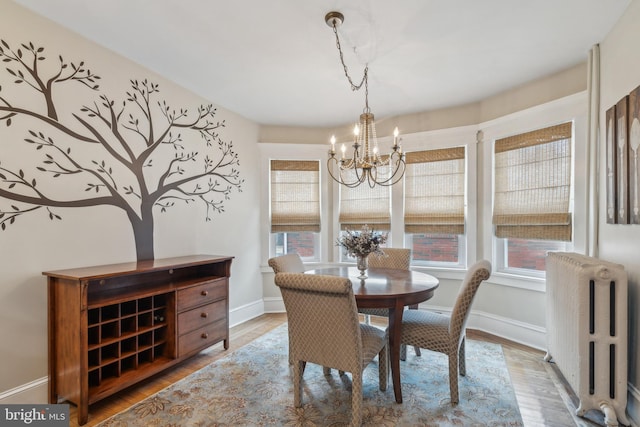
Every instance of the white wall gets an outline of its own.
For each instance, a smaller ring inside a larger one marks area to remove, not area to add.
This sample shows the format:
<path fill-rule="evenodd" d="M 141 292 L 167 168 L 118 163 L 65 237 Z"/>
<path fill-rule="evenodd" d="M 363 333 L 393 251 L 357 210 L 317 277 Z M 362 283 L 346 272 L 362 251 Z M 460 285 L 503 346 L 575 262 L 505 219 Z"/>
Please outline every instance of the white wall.
<path fill-rule="evenodd" d="M 640 327 L 640 316 L 638 312 L 640 305 L 640 225 L 614 225 L 605 223 L 606 201 L 605 168 L 601 166 L 599 176 L 600 200 L 599 207 L 600 214 L 599 229 L 599 256 L 604 259 L 625 265 L 629 275 L 629 374 L 630 396 L 628 408 L 629 414 L 637 424 L 640 424 L 640 355 L 638 351 Z M 601 86 L 600 125 L 600 164 L 606 165 L 605 134 L 605 114 L 608 109 L 631 91 L 640 85 L 640 50 L 637 45 L 640 38 L 640 1 L 633 1 L 621 19 L 601 44 Z"/>
<path fill-rule="evenodd" d="M 0 402 L 45 402 L 47 367 L 47 311 L 46 280 L 41 272 L 66 268 L 134 261 L 136 256 L 131 225 L 121 210 L 106 205 L 87 208 L 59 208 L 52 210 L 63 217 L 61 221 L 50 221 L 44 209 L 20 217 L 0 233 L 0 373 Z M 155 212 L 155 258 L 204 253 L 235 256 L 231 270 L 230 291 L 231 325 L 263 312 L 260 270 L 260 249 L 256 239 L 259 233 L 259 213 L 255 203 L 260 194 L 257 143 L 258 125 L 232 112 L 219 107 L 216 117 L 227 123 L 219 132 L 223 140 L 232 142 L 240 161 L 240 175 L 245 181 L 240 192 L 233 190 L 223 212 L 212 214 L 210 222 L 206 222 L 203 205 L 178 203 L 165 213 Z M 130 79 L 148 79 L 160 85 L 157 100 L 164 100 L 177 109 L 184 107 L 193 112 L 201 105 L 212 103 L 117 55 L 52 23 L 9 1 L 0 0 L 0 38 L 15 48 L 30 42 L 43 47 L 48 64 L 57 64 L 59 54 L 76 64 L 81 61 L 101 78 L 99 93 L 84 89 L 80 84 L 69 82 L 55 86 L 54 98 L 67 119 L 85 104 L 92 104 L 102 92 L 120 104 L 130 89 Z M 57 182 L 36 171 L 45 153 L 24 142 L 25 130 L 36 126 L 15 115 L 11 126 L 0 125 L 0 167 L 23 168 L 29 177 L 37 177 L 39 186 L 54 188 Z M 14 78 L 5 71 L 5 62 L 0 70 L 0 96 L 28 109 L 40 108 L 42 99 L 26 86 L 14 84 Z M 74 198 L 76 189 L 58 186 L 56 196 Z M 199 144 L 201 137 L 182 132 L 184 145 Z M 15 202 L 0 198 L 0 210 L 8 211 Z M 85 153 L 74 152 L 75 157 L 84 161 L 94 158 Z M 62 141 L 64 136 L 41 127 L 45 131 Z M 166 156 L 173 157 L 173 152 L 168 150 Z"/>

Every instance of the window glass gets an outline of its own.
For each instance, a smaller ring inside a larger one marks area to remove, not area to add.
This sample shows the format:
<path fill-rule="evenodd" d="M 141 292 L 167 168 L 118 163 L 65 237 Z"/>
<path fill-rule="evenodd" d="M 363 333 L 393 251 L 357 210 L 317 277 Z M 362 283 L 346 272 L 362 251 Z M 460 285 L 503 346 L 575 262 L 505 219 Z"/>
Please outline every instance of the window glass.
<path fill-rule="evenodd" d="M 304 260 L 316 260 L 318 251 L 317 248 L 318 247 L 319 233 L 307 232 L 288 232 L 286 233 L 273 233 L 274 248 L 273 249 L 273 256 L 279 256 L 291 253 L 297 253 Z"/>
<path fill-rule="evenodd" d="M 444 234 L 407 234 L 405 239 L 407 247 L 412 249 L 412 264 L 419 265 L 426 265 L 448 267 L 460 267 L 465 265 L 466 256 L 464 235 Z"/>
<path fill-rule="evenodd" d="M 517 239 L 512 238 L 510 239 L 502 239 L 505 257 L 503 266 L 505 270 L 530 270 L 544 273 L 545 269 L 546 255 L 549 251 L 564 251 L 568 250 L 568 245 L 566 242 L 537 240 Z"/>

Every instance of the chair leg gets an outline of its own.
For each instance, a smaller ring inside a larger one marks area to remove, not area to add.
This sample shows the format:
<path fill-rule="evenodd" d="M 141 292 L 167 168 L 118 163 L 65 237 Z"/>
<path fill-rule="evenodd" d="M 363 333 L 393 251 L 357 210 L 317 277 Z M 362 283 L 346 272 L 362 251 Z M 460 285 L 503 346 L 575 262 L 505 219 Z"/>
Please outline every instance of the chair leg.
<path fill-rule="evenodd" d="M 389 357 L 388 346 L 386 346 L 379 352 L 379 388 L 381 391 L 385 391 L 388 385 L 389 367 Z"/>
<path fill-rule="evenodd" d="M 406 344 L 401 344 L 400 353 L 400 360 L 405 361 L 406 361 L 406 352 L 407 352 L 406 348 Z"/>
<path fill-rule="evenodd" d="M 352 372 L 352 415 L 351 426 L 360 426 L 362 419 L 362 372 Z"/>
<path fill-rule="evenodd" d="M 294 403 L 294 407 L 302 407 L 302 379 L 305 366 L 305 361 L 298 361 L 294 363 L 293 369 Z"/>
<path fill-rule="evenodd" d="M 458 404 L 459 400 L 458 381 L 458 352 L 450 352 L 449 357 L 449 374 L 450 392 L 451 404 L 453 405 Z"/>
<path fill-rule="evenodd" d="M 465 347 L 465 338 L 463 338 L 460 347 L 458 355 L 459 353 L 459 372 L 461 376 L 465 376 L 466 374 L 466 368 Z"/>
<path fill-rule="evenodd" d="M 414 346 L 414 351 L 415 349 L 416 356 L 420 357 L 421 355 L 420 347 L 416 346 Z M 417 304 L 413 304 L 415 305 L 410 305 L 409 308 L 410 309 L 416 310 L 419 309 L 419 305 Z M 406 360 L 404 359 L 403 359 L 401 360 Z M 406 356 L 406 353 L 405 354 Z"/>

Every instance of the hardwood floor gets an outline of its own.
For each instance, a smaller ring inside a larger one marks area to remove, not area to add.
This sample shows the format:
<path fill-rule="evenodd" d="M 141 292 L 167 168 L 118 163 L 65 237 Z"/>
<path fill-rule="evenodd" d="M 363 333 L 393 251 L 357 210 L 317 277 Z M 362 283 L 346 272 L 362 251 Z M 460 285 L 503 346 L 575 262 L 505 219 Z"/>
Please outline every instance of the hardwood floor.
<path fill-rule="evenodd" d="M 503 350 L 525 427 L 583 426 L 588 427 L 604 425 L 602 417 L 595 411 L 588 413 L 589 419 L 575 417 L 575 398 L 569 390 L 564 380 L 558 374 L 552 365 L 543 361 L 544 352 L 478 331 L 468 330 L 467 334 L 469 338 L 499 343 L 503 346 Z M 220 343 L 169 370 L 89 407 L 89 420 L 86 426 L 92 426 L 129 407 L 216 360 L 226 356 L 232 351 L 241 347 L 285 322 L 287 316 L 283 313 L 277 314 L 266 314 L 230 329 L 230 348 L 226 352 Z M 78 426 L 76 408 L 71 404 L 70 411 L 70 427 Z"/>

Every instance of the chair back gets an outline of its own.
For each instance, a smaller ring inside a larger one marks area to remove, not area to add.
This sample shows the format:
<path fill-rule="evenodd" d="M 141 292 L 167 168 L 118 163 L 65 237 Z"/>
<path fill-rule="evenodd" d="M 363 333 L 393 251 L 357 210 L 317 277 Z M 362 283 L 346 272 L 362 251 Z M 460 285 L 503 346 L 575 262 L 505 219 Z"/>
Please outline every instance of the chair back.
<path fill-rule="evenodd" d="M 464 336 L 467 321 L 470 313 L 470 309 L 475 296 L 480 285 L 483 281 L 488 279 L 491 273 L 491 265 L 489 261 L 481 260 L 470 267 L 464 279 L 456 299 L 451 315 L 449 329 L 451 338 L 458 341 L 458 346 Z"/>
<path fill-rule="evenodd" d="M 289 332 L 291 357 L 294 363 L 304 361 L 318 364 L 328 368 L 333 368 L 349 372 L 362 372 L 362 341 L 356 303 L 350 279 L 341 277 L 295 273 L 277 273 L 275 277 L 275 283 L 280 289 L 287 313 Z"/>
<path fill-rule="evenodd" d="M 297 253 L 292 253 L 272 258 L 268 260 L 268 265 L 273 269 L 275 273 L 288 272 L 299 273 L 303 273 L 305 270 L 305 268 L 300 257 Z"/>
<path fill-rule="evenodd" d="M 368 257 L 368 263 L 370 268 L 383 268 L 403 270 L 409 270 L 411 262 L 411 249 L 399 248 L 383 248 L 384 255 L 372 254 Z"/>

